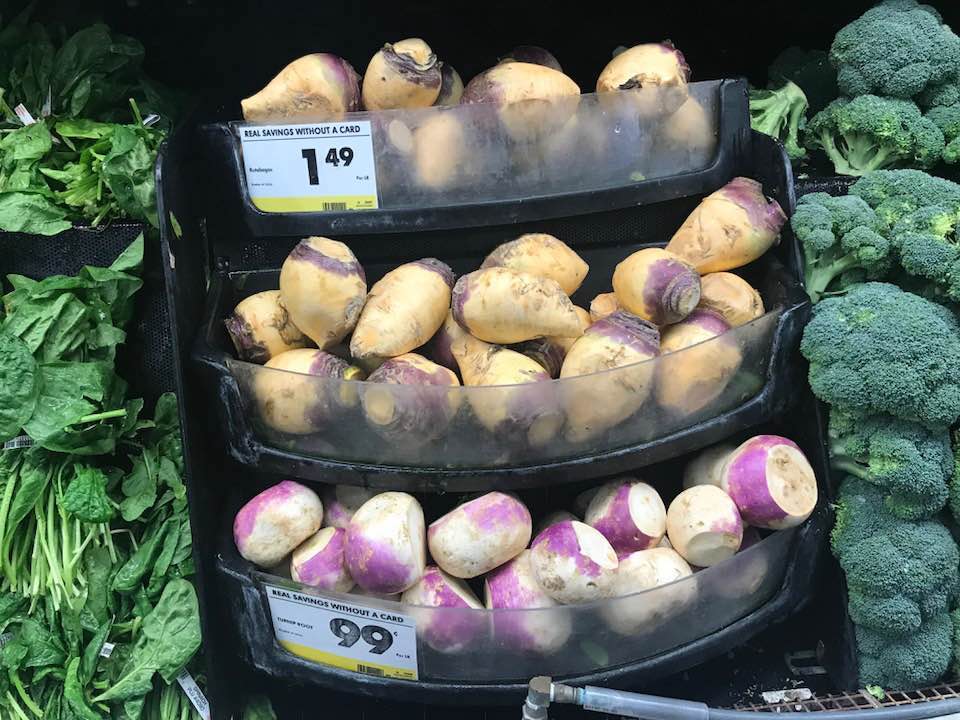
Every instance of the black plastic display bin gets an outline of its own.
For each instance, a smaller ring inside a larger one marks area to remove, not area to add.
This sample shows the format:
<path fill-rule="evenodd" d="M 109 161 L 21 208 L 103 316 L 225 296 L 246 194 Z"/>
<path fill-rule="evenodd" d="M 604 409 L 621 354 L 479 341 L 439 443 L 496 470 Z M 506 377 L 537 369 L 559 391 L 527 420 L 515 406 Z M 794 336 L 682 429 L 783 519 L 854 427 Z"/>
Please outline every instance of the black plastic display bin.
<path fill-rule="evenodd" d="M 246 572 L 237 572 L 220 552 L 232 496 L 248 497 L 281 477 L 299 477 L 311 482 L 353 482 L 381 487 L 414 474 L 376 467 L 338 467 L 311 459 L 308 463 L 272 450 L 251 451 L 251 436 L 238 420 L 235 390 L 222 370 L 222 335 L 214 344 L 217 315 L 228 301 L 217 298 L 233 273 L 274 270 L 303 235 L 325 235 L 346 240 L 365 266 L 381 266 L 416 257 L 437 256 L 457 266 L 475 263 L 499 241 L 529 231 L 553 232 L 581 251 L 618 247 L 622 253 L 646 244 L 663 243 L 701 198 L 738 174 L 754 177 L 789 213 L 795 205 L 790 165 L 780 144 L 749 130 L 745 81 L 725 81 L 721 86 L 720 142 L 715 162 L 704 171 L 595 192 L 422 213 L 377 211 L 354 213 L 265 215 L 254 212 L 240 195 L 234 146 L 224 142 L 224 126 L 205 126 L 195 132 L 179 131 L 162 149 L 157 168 L 163 251 L 175 331 L 174 348 L 180 376 L 191 506 L 202 583 L 205 642 L 211 658 L 210 692 L 217 717 L 227 717 L 237 699 L 229 678 L 234 660 L 268 678 L 399 700 L 430 703 L 512 703 L 522 696 L 523 686 L 405 683 L 333 670 L 298 660 L 277 647 L 257 591 Z M 708 422 L 657 448 L 633 448 L 621 458 L 587 459 L 559 480 L 585 482 L 674 457 L 724 438 L 745 435 L 748 428 L 779 427 L 802 443 L 823 481 L 825 471 L 820 416 L 806 399 L 786 415 L 788 397 L 808 397 L 796 345 L 809 307 L 799 294 L 797 257 L 788 228 L 767 262 L 782 264 L 793 279 L 784 283 L 793 313 L 774 350 L 766 385 L 780 388 L 741 415 Z M 608 669 L 586 679 L 629 687 L 701 662 L 736 645 L 795 611 L 806 599 L 830 521 L 825 501 L 794 537 L 782 585 L 771 600 L 747 616 L 708 637 L 641 662 Z M 526 468 L 490 476 L 485 486 L 537 486 L 531 479 L 545 468 Z M 443 490 L 443 470 L 416 474 L 411 488 Z"/>

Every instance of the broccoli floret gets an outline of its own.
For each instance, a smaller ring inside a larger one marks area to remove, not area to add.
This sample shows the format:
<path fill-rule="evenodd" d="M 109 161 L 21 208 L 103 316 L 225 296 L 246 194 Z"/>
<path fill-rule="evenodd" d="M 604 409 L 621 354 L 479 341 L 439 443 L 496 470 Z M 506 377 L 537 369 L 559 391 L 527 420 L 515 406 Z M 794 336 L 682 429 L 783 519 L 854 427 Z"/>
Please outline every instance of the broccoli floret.
<path fill-rule="evenodd" d="M 927 112 L 926 117 L 940 129 L 944 136 L 946 144 L 942 154 L 943 161 L 949 164 L 955 164 L 960 161 L 960 98 L 955 104 L 945 105 L 935 105 Z"/>
<path fill-rule="evenodd" d="M 922 115 L 913 101 L 866 95 L 851 99 L 838 98 L 808 122 L 805 135 L 807 147 L 820 147 L 832 162 L 838 174 L 859 176 L 880 169 L 909 165 L 923 168 L 930 167 L 940 160 L 944 147 L 943 134 L 932 121 Z"/>
<path fill-rule="evenodd" d="M 956 301 L 960 299 L 960 244 L 956 233 L 960 212 L 955 208 L 934 205 L 922 207 L 902 217 L 895 225 L 891 234 L 893 246 L 903 268 L 909 274 L 930 282 L 932 287 L 929 295 L 935 298 L 945 298 Z"/>
<path fill-rule="evenodd" d="M 849 193 L 862 198 L 875 209 L 884 228 L 891 229 L 905 216 L 921 208 L 929 206 L 942 206 L 952 208 L 960 208 L 960 185 L 918 170 L 900 169 L 902 170 L 882 170 L 866 175 L 851 186 Z"/>
<path fill-rule="evenodd" d="M 800 145 L 799 134 L 806 122 L 807 99 L 800 87 L 792 82 L 788 82 L 778 90 L 751 90 L 749 104 L 752 128 L 780 140 L 792 160 L 799 160 L 806 157 L 806 150 Z"/>
<path fill-rule="evenodd" d="M 956 524 L 960 525 L 960 431 L 954 430 L 951 437 L 954 457 L 954 470 L 949 487 L 949 504 L 950 512 Z"/>
<path fill-rule="evenodd" d="M 960 551 L 948 530 L 937 521 L 910 521 L 897 518 L 886 510 L 884 492 L 875 485 L 855 477 L 847 477 L 842 481 L 838 495 L 837 517 L 832 536 L 832 548 L 847 577 L 850 616 L 854 623 L 883 635 L 893 641 L 916 631 L 924 621 L 949 610 L 960 588 Z"/>
<path fill-rule="evenodd" d="M 942 612 L 925 621 L 916 631 L 893 643 L 883 634 L 857 625 L 855 631 L 858 650 L 859 670 L 859 680 L 862 685 L 876 685 L 893 690 L 911 690 L 935 684 L 948 670 L 953 652 L 954 638 L 953 624 L 948 613 Z"/>
<path fill-rule="evenodd" d="M 801 342 L 801 352 L 809 362 L 809 383 L 815 395 L 828 404 L 856 408 L 865 414 L 885 414 L 916 421 L 933 428 L 951 426 L 960 414 L 960 324 L 948 309 L 887 283 L 870 282 L 850 289 L 842 296 L 825 298 L 816 305 Z"/>
<path fill-rule="evenodd" d="M 850 195 L 833 197 L 825 193 L 811 193 L 801 197 L 791 221 L 791 227 L 803 247 L 805 264 L 805 287 L 812 301 L 816 304 L 837 277 L 856 269 L 862 270 L 864 279 L 881 279 L 890 268 L 890 242 L 880 233 L 881 225 L 873 209 L 861 198 Z"/>
<path fill-rule="evenodd" d="M 905 99 L 914 98 L 931 85 L 941 83 L 956 76 L 960 70 L 960 39 L 942 20 L 937 11 L 926 5 L 919 5 L 913 0 L 893 0 L 872 8 L 838 32 L 831 47 L 830 59 L 838 74 L 838 85 L 842 94 L 852 96 L 872 94 Z"/>
<path fill-rule="evenodd" d="M 868 481 L 883 491 L 885 508 L 898 517 L 913 520 L 929 518 L 942 510 L 948 498 L 948 485 L 953 475 L 954 461 L 947 429 L 930 430 L 919 424 L 885 415 L 861 417 L 833 406 L 830 417 L 831 464 L 835 469 Z"/>
<path fill-rule="evenodd" d="M 771 64 L 768 71 L 768 87 L 772 89 L 778 87 L 789 81 L 796 83 L 803 91 L 807 98 L 812 112 L 818 112 L 839 95 L 836 79 L 836 73 L 829 61 L 829 54 L 823 50 L 806 50 L 795 47 L 791 47 L 780 53 Z"/>

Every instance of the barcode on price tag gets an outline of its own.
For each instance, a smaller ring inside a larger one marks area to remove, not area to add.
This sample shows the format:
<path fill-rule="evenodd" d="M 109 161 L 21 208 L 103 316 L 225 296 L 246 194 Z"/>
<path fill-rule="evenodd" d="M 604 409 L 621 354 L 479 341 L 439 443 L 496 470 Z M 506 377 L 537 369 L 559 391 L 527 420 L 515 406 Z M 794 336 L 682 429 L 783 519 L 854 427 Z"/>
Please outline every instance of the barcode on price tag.
<path fill-rule="evenodd" d="M 316 662 L 373 676 L 409 680 L 418 680 L 418 670 L 415 622 L 410 616 L 367 606 L 314 596 L 271 585 L 264 585 L 273 621 L 275 635 L 282 646 L 292 653 Z"/>
<path fill-rule="evenodd" d="M 371 121 L 350 121 L 293 125 L 241 125 L 238 129 L 249 196 L 254 206 L 265 212 L 320 212 L 377 209 L 378 199 Z"/>

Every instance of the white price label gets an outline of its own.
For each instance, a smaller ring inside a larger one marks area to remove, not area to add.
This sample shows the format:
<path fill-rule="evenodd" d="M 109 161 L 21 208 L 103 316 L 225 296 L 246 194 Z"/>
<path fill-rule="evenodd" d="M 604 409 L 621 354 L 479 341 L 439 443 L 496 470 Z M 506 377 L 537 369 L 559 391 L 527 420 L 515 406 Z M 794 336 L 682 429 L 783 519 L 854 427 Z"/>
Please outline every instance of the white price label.
<path fill-rule="evenodd" d="M 292 125 L 240 125 L 239 130 L 248 192 L 254 206 L 265 212 L 303 212 L 377 209 L 378 199 L 371 125 L 370 120 L 341 122 Z"/>
<path fill-rule="evenodd" d="M 198 714 L 205 720 L 211 720 L 211 714 L 209 702 L 191 674 L 184 668 L 178 675 L 176 679 L 184 693 Z"/>
<path fill-rule="evenodd" d="M 310 595 L 271 585 L 264 585 L 273 621 L 274 631 L 280 644 L 293 654 L 327 665 L 376 676 L 410 680 L 418 680 L 418 668 L 415 621 L 409 616 L 356 604 Z"/>

